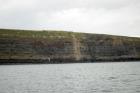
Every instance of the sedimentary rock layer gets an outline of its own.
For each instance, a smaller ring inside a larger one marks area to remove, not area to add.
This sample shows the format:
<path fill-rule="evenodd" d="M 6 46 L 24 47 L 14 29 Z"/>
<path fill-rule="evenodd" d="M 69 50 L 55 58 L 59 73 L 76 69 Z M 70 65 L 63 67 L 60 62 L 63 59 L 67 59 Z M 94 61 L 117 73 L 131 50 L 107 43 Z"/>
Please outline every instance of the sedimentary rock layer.
<path fill-rule="evenodd" d="M 0 29 L 0 63 L 59 63 L 80 62 L 86 62 L 107 61 L 119 61 L 126 60 L 124 61 L 134 60 L 140 60 L 140 38 L 128 37 L 119 36 L 105 35 L 97 34 L 77 33 L 73 32 L 57 31 L 36 31 L 20 30 Z"/>

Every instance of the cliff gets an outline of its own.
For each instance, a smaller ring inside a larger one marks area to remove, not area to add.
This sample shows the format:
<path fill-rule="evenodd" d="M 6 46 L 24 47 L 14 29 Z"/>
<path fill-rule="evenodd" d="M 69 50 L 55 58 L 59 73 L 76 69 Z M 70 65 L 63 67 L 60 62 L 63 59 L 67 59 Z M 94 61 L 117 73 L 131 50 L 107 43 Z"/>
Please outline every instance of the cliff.
<path fill-rule="evenodd" d="M 117 36 L 107 35 L 97 34 L 77 33 L 73 32 L 57 31 L 46 31 L 16 30 L 4 29 L 0 29 L 0 63 L 52 63 L 58 63 L 79 62 L 86 62 L 107 61 L 123 61 L 136 60 L 140 60 L 140 38 L 129 37 Z"/>

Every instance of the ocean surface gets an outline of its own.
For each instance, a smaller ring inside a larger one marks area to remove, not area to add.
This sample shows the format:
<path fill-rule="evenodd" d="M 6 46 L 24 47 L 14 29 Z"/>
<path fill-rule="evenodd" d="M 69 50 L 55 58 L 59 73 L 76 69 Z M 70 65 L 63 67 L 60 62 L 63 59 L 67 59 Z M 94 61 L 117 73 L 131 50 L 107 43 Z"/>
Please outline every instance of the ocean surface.
<path fill-rule="evenodd" d="M 114 63 L 85 63 L 65 64 L 44 64 L 24 65 L 0 65 L 0 93 L 140 93 L 140 62 L 128 62 L 120 63 L 122 62 L 118 62 Z"/>

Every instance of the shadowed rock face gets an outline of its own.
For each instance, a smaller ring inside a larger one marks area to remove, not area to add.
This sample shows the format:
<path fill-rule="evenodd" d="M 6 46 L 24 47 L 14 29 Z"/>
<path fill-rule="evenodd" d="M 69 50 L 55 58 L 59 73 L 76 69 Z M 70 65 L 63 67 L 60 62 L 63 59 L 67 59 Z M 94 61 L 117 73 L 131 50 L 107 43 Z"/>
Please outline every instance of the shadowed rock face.
<path fill-rule="evenodd" d="M 124 37 L 107 35 L 91 34 L 78 33 L 59 31 L 28 31 L 16 30 L 0 29 L 0 63 L 43 63 L 63 63 L 72 62 L 101 61 L 116 61 L 127 60 L 125 61 L 134 60 L 140 60 L 140 38 Z"/>

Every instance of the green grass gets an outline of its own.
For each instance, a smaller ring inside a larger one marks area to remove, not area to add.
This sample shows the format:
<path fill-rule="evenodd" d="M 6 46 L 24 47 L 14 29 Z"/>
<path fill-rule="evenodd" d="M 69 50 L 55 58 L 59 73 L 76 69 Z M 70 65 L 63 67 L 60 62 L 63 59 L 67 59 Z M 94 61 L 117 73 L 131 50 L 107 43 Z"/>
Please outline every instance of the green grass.
<path fill-rule="evenodd" d="M 64 37 L 71 37 L 73 33 L 73 32 L 58 31 L 50 31 L 48 30 L 44 31 L 46 30 L 41 31 L 37 31 L 27 30 L 16 30 L 4 29 L 0 29 L 0 36 L 3 37 L 1 36 L 7 37 L 5 36 L 12 37 L 18 37 L 33 38 L 47 38 L 51 37 L 49 38 L 54 37 L 52 38 L 57 37 L 61 37 L 59 36 Z"/>
<path fill-rule="evenodd" d="M 36 30 L 26 30 L 10 29 L 0 29 L 0 37 L 10 37 L 8 38 L 12 37 L 16 38 L 14 37 L 21 38 L 45 38 L 49 39 L 64 38 L 72 38 L 74 36 L 78 39 L 83 39 L 83 37 L 85 37 L 90 36 L 92 40 L 93 39 L 94 39 L 98 37 L 100 40 L 100 38 L 104 39 L 108 38 L 112 38 L 116 37 L 114 38 L 119 39 L 129 41 L 139 42 L 140 40 L 140 38 L 136 38 L 132 37 L 133 38 L 121 36 L 108 35 L 102 34 L 97 34 L 81 33 L 73 32 L 63 31 L 47 30 L 41 30 L 43 31 L 39 30 L 34 31 Z"/>

